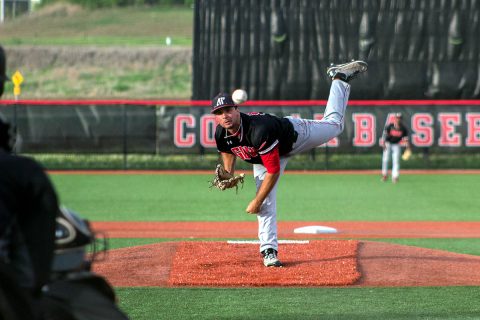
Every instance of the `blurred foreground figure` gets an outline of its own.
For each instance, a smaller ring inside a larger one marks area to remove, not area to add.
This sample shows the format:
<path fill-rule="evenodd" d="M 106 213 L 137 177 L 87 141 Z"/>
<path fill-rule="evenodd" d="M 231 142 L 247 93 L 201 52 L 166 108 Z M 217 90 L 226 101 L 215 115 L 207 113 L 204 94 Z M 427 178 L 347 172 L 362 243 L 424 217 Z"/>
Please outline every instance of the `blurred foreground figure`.
<path fill-rule="evenodd" d="M 96 251 L 87 258 L 86 247 L 96 242 L 87 220 L 82 220 L 73 212 L 65 208 L 59 209 L 58 199 L 53 186 L 43 168 L 33 159 L 12 154 L 15 142 L 11 126 L 0 113 L 0 320 L 121 320 L 128 319 L 117 307 L 113 288 L 101 277 L 94 274 L 90 270 Z"/>
<path fill-rule="evenodd" d="M 9 79 L 6 74 L 6 56 L 4 51 L 2 47 L 0 45 L 0 97 L 1 97 L 4 91 L 4 85 L 5 81 L 8 81 Z"/>
<path fill-rule="evenodd" d="M 49 179 L 41 166 L 32 159 L 11 154 L 14 143 L 11 133 L 11 127 L 5 119 L 0 115 L 0 315 L 5 319 L 37 319 L 37 305 L 41 297 L 41 289 L 49 280 L 53 258 L 55 234 L 55 221 L 58 210 L 58 203 L 57 196 Z"/>
<path fill-rule="evenodd" d="M 88 221 L 82 218 L 72 210 L 62 207 L 57 218 L 55 237 L 55 253 L 52 268 L 52 279 L 43 289 L 43 319 L 48 320 L 124 320 L 128 319 L 116 305 L 116 296 L 114 290 L 106 280 L 91 271 L 91 267 L 97 257 L 102 253 L 102 249 L 106 249 L 106 239 L 102 237 L 104 241 L 101 248 L 95 234 L 91 229 Z M 86 251 L 90 247 L 90 253 Z"/>

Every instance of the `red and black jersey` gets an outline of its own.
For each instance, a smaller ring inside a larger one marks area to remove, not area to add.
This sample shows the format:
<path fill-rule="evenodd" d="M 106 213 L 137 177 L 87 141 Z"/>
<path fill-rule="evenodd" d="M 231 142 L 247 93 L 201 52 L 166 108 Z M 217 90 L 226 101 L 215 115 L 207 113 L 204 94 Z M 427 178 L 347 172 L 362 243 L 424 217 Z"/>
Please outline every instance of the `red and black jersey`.
<path fill-rule="evenodd" d="M 408 129 L 401 123 L 400 123 L 398 128 L 396 128 L 394 124 L 390 123 L 385 129 L 385 139 L 387 142 L 394 143 L 399 143 L 403 138 L 408 136 Z"/>
<path fill-rule="evenodd" d="M 240 113 L 241 117 L 241 124 L 237 133 L 233 135 L 229 134 L 227 130 L 218 125 L 216 129 L 215 136 L 218 151 L 233 154 L 250 163 L 257 164 L 264 164 L 269 169 L 270 165 L 265 161 L 275 161 L 278 156 L 284 155 L 291 151 L 297 136 L 292 124 L 287 118 L 280 118 L 272 115 L 261 113 Z"/>

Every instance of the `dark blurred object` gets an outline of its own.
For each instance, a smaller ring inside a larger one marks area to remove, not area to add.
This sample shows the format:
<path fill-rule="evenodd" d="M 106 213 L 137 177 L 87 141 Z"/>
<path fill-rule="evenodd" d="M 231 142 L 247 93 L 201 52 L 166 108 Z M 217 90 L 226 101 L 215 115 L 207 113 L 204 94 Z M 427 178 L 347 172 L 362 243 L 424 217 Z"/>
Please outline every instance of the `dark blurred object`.
<path fill-rule="evenodd" d="M 11 126 L 4 118 L 0 116 L 0 279 L 0 319 L 36 319 L 40 311 L 37 307 L 41 299 L 41 289 L 50 279 L 54 247 L 55 225 L 55 220 L 58 209 L 57 196 L 52 184 L 41 166 L 35 160 L 25 157 L 11 154 Z"/>
<path fill-rule="evenodd" d="M 0 114 L 0 148 L 8 152 L 12 151 L 12 138 L 13 136 L 11 132 L 11 126 L 5 118 Z"/>
<path fill-rule="evenodd" d="M 0 319 L 5 320 L 14 320 L 35 319 L 32 300 L 28 293 L 19 286 L 18 285 L 15 280 L 15 275 L 10 265 L 0 262 Z"/>
<path fill-rule="evenodd" d="M 4 85 L 5 81 L 9 81 L 9 79 L 6 74 L 6 57 L 4 49 L 0 46 L 0 98 L 3 94 L 4 90 Z"/>
<path fill-rule="evenodd" d="M 82 218 L 75 212 L 62 206 L 56 220 L 55 243 L 55 253 L 52 271 L 52 281 L 43 288 L 44 299 L 42 304 L 44 312 L 43 317 L 47 320 L 123 320 L 128 319 L 116 305 L 116 295 L 111 285 L 102 277 L 91 272 L 91 266 L 97 259 L 98 255 L 106 250 L 106 239 L 103 235 L 103 248 L 96 246 L 100 234 L 93 231 L 88 220 Z"/>

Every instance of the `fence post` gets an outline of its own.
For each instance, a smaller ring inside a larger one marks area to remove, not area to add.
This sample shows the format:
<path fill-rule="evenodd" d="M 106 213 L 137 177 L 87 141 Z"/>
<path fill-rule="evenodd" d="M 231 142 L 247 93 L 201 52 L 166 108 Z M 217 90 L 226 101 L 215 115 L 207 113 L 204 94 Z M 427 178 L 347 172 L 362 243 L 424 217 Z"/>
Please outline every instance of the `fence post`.
<path fill-rule="evenodd" d="M 3 23 L 5 18 L 5 12 L 4 14 L 5 6 L 5 0 L 0 0 L 0 23 Z"/>
<path fill-rule="evenodd" d="M 15 145 L 12 151 L 13 154 L 17 154 L 18 153 L 17 148 L 18 150 L 18 145 L 17 145 L 19 137 L 18 136 L 18 118 L 17 114 L 18 110 L 18 96 L 16 96 L 15 101 L 15 102 L 13 105 L 13 136 L 15 140 Z"/>
<path fill-rule="evenodd" d="M 127 145 L 127 128 L 128 130 L 127 121 L 127 106 L 125 105 L 122 106 L 123 112 L 123 170 L 127 170 L 128 165 L 127 152 L 128 152 Z"/>
<path fill-rule="evenodd" d="M 324 169 L 327 170 L 329 169 L 329 153 L 328 140 L 325 144 L 325 158 Z"/>

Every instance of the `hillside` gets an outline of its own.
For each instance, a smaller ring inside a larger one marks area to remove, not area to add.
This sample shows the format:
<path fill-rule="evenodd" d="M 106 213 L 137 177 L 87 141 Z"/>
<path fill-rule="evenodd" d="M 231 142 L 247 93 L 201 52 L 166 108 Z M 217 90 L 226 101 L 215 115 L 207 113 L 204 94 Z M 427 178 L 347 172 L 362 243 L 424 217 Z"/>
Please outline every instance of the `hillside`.
<path fill-rule="evenodd" d="M 193 9 L 184 7 L 129 7 L 91 10 L 87 10 L 71 4 L 58 3 L 43 8 L 28 15 L 22 16 L 14 20 L 8 20 L 0 25 L 0 42 L 4 45 L 113 45 L 131 46 L 150 45 L 156 46 L 165 45 L 165 37 L 171 37 L 174 45 L 191 46 L 193 31 Z"/>
<path fill-rule="evenodd" d="M 189 99 L 191 94 L 191 44 L 193 11 L 183 8 L 135 8 L 88 11 L 72 5 L 56 4 L 24 17 L 0 25 L 0 42 L 7 53 L 7 71 L 9 75 L 18 70 L 23 74 L 25 81 L 22 87 L 21 99 L 32 99 L 51 98 L 60 99 L 71 98 L 107 99 L 114 98 L 145 99 Z M 4 99 L 13 99 L 12 86 L 10 82 L 6 87 Z M 173 38 L 173 45 L 165 46 L 166 36 Z"/>
<path fill-rule="evenodd" d="M 90 46 L 86 47 L 62 46 L 5 46 L 7 57 L 7 72 L 10 76 L 16 69 L 21 72 L 25 79 L 22 89 L 21 99 L 37 99 L 46 98 L 63 99 L 67 98 L 94 99 L 110 99 L 117 98 L 140 99 L 189 99 L 191 94 L 191 49 L 182 47 L 148 47 Z M 13 99 L 12 85 L 7 83 L 4 99 Z"/>

